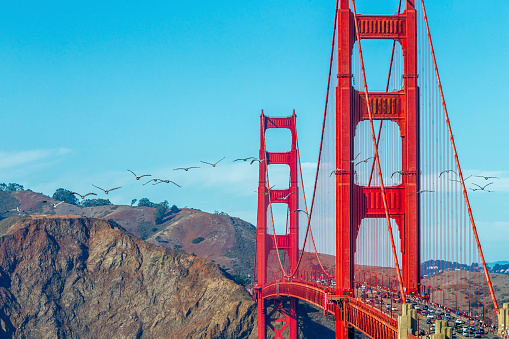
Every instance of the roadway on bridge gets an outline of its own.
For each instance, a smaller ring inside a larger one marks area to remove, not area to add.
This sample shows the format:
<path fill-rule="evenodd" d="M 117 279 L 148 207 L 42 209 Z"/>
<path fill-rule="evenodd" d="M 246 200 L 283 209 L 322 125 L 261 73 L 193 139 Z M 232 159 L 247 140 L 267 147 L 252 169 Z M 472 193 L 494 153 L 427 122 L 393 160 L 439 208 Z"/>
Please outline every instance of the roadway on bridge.
<path fill-rule="evenodd" d="M 409 300 L 419 312 L 424 311 L 424 314 L 418 313 L 418 327 L 421 338 L 427 338 L 427 335 L 434 333 L 434 327 L 435 321 L 438 315 L 439 320 L 447 320 L 448 326 L 453 328 L 454 338 L 468 339 L 473 338 L 485 338 L 483 339 L 499 338 L 493 333 L 485 333 L 475 336 L 475 332 L 479 329 L 478 323 L 471 331 L 468 329 L 473 323 L 466 318 L 455 314 L 439 307 L 430 305 L 417 298 Z M 401 314 L 401 304 L 390 298 L 380 298 L 381 295 L 388 292 L 382 291 L 377 291 L 377 289 L 368 287 L 363 294 L 363 302 L 369 304 L 394 318 Z M 485 332 L 489 332 L 490 328 L 483 328 Z"/>

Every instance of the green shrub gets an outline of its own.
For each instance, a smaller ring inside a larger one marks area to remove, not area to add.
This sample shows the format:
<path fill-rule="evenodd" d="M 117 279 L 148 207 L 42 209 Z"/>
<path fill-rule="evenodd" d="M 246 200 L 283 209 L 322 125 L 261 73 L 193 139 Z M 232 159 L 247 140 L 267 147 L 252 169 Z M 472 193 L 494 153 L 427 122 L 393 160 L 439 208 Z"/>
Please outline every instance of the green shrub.
<path fill-rule="evenodd" d="M 192 240 L 193 245 L 194 244 L 197 244 L 203 241 L 205 239 L 202 237 L 198 237 Z"/>
<path fill-rule="evenodd" d="M 112 203 L 108 200 L 110 199 L 102 199 L 98 198 L 100 199 L 86 199 L 81 202 L 81 206 L 86 207 L 94 207 L 101 206 L 112 205 Z"/>

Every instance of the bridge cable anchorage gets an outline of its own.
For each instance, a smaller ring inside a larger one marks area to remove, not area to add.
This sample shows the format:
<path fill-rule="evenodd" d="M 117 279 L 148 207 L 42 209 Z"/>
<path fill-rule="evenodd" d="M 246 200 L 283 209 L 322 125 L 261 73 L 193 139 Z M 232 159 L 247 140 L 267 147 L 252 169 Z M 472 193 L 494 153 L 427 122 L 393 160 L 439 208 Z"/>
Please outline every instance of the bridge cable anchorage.
<path fill-rule="evenodd" d="M 396 42 L 394 38 L 392 45 L 391 57 L 390 62 L 388 75 L 385 92 L 387 93 L 389 92 L 389 88 L 392 72 L 394 57 Z M 384 120 L 382 120 L 381 119 L 376 142 L 376 148 L 377 146 L 377 149 L 379 144 Z M 368 187 L 372 185 L 371 184 L 374 172 L 375 164 L 375 160 L 374 158 L 371 167 L 370 175 L 368 183 Z M 397 14 L 399 15 L 401 12 L 401 6 L 402 0 L 399 0 Z"/>
<path fill-rule="evenodd" d="M 421 2 L 425 24 L 433 62 L 443 108 L 450 140 L 452 147 L 456 164 L 457 165 L 458 173 L 468 211 L 469 217 L 479 253 L 481 258 L 485 277 L 487 281 L 489 289 L 497 316 L 499 316 L 500 312 L 494 292 L 491 280 L 489 276 L 483 253 L 480 243 L 475 222 L 473 216 L 467 190 L 464 182 L 463 175 L 460 164 L 451 127 L 440 78 L 430 32 L 429 25 L 425 8 L 424 0 L 421 0 Z"/>
<path fill-rule="evenodd" d="M 375 156 L 380 183 L 381 193 L 389 232 L 396 270 L 401 296 L 403 298 L 405 298 L 405 292 L 403 286 L 399 263 L 396 251 L 388 207 L 386 194 L 382 174 L 379 155 L 377 147 L 377 144 L 369 98 L 367 83 L 363 58 L 357 16 L 355 4 L 355 0 L 351 0 L 354 17 L 354 21 L 359 53 L 365 92 L 365 100 L 367 108 L 370 125 Z"/>

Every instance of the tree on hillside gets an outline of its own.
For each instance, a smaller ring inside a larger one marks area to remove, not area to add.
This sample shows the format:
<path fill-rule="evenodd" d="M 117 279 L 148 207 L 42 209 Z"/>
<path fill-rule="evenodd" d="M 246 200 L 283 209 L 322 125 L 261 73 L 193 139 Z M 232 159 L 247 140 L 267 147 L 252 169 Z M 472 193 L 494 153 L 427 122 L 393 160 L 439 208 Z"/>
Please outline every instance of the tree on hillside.
<path fill-rule="evenodd" d="M 72 192 L 66 189 L 62 188 L 58 188 L 55 192 L 52 197 L 53 199 L 61 201 L 65 201 L 70 204 L 77 205 L 79 205 L 79 202 L 75 195 L 71 194 Z"/>
<path fill-rule="evenodd" d="M 24 190 L 24 187 L 22 185 L 15 183 L 9 183 L 8 185 L 4 183 L 0 183 L 0 191 L 10 191 L 8 192 L 19 191 Z"/>
<path fill-rule="evenodd" d="M 131 207 L 132 206 L 136 203 L 137 199 L 132 199 L 131 203 Z"/>
<path fill-rule="evenodd" d="M 172 205 L 170 209 L 170 213 L 175 214 L 173 213 L 177 213 L 181 210 L 175 205 Z"/>
<path fill-rule="evenodd" d="M 156 205 L 154 215 L 155 225 L 160 224 L 163 222 L 164 216 L 168 210 L 169 209 L 169 205 L 168 201 L 164 200 L 166 201 L 160 203 Z"/>
<path fill-rule="evenodd" d="M 81 206 L 86 207 L 94 207 L 99 206 L 112 205 L 112 203 L 108 200 L 110 199 L 102 199 L 98 198 L 100 199 L 86 199 L 81 202 Z"/>
<path fill-rule="evenodd" d="M 136 206 L 142 207 L 140 206 L 149 207 L 156 207 L 156 204 L 152 202 L 147 198 L 141 198 L 140 200 L 139 198 L 138 205 Z"/>

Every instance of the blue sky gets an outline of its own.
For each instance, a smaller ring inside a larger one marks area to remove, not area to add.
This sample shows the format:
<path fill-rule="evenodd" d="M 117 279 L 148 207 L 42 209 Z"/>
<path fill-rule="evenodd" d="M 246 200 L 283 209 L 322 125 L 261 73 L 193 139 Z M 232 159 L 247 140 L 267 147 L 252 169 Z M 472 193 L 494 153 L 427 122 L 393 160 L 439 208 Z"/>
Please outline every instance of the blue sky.
<path fill-rule="evenodd" d="M 107 196 L 114 204 L 129 204 L 132 199 L 146 197 L 155 202 L 166 200 L 181 207 L 188 206 L 210 212 L 223 211 L 255 223 L 256 205 L 257 169 L 245 163 L 232 163 L 235 158 L 258 155 L 259 143 L 259 116 L 262 108 L 267 115 L 284 116 L 296 111 L 302 160 L 310 173 L 317 156 L 327 77 L 335 1 L 302 0 L 241 2 L 237 1 L 21 1 L 0 3 L 0 109 L 4 120 L 0 138 L 0 182 L 17 182 L 32 190 L 50 195 L 59 187 L 85 193 L 96 192 L 92 184 L 107 188 L 123 186 Z M 440 71 L 462 166 L 468 174 L 492 174 L 501 178 L 492 186 L 496 192 L 471 194 L 474 213 L 488 261 L 508 259 L 504 251 L 509 238 L 509 153 L 504 145 L 509 123 L 506 101 L 509 70 L 507 63 L 509 34 L 505 28 L 509 7 L 506 0 L 490 1 L 490 8 L 478 1 L 429 1 L 427 8 Z M 394 14 L 398 1 L 357 0 L 357 12 L 368 14 Z M 152 186 L 137 182 L 127 169 L 179 182 L 183 189 L 163 184 Z M 186 172 L 172 171 L 179 166 L 204 166 L 199 160 L 214 162 L 226 156 L 218 167 Z"/>

